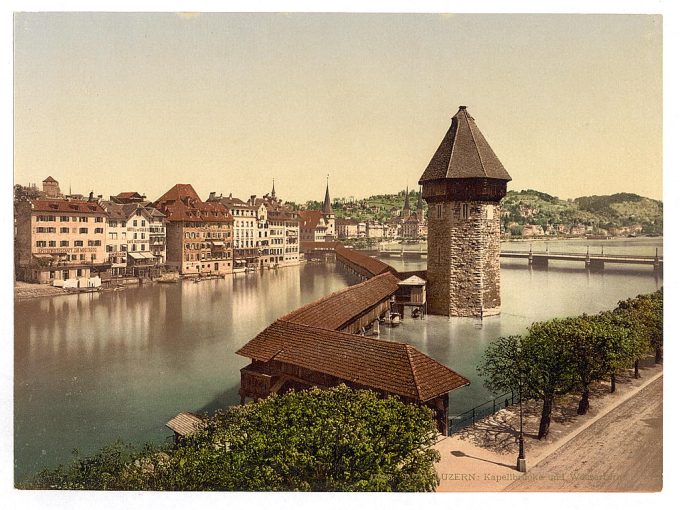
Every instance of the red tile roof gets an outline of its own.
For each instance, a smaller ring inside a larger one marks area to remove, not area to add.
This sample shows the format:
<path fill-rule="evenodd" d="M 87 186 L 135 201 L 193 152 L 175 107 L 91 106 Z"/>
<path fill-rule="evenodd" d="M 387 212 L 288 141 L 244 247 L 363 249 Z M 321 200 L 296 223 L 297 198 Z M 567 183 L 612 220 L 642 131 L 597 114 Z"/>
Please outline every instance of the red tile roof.
<path fill-rule="evenodd" d="M 70 213 L 106 214 L 103 208 L 98 202 L 92 201 L 53 199 L 55 200 L 35 200 L 31 201 L 33 212 Z"/>
<path fill-rule="evenodd" d="M 458 112 L 452 119 L 451 125 L 419 181 L 420 185 L 427 181 L 448 178 L 489 178 L 510 181 L 511 177 L 493 151 L 465 107 L 461 106 Z"/>
<path fill-rule="evenodd" d="M 122 192 L 115 196 L 118 198 L 142 198 L 144 197 L 140 194 L 136 192 Z"/>
<path fill-rule="evenodd" d="M 322 211 L 316 210 L 306 210 L 302 211 L 298 211 L 298 215 L 301 217 L 300 229 L 315 229 L 319 224 L 323 215 Z"/>
<path fill-rule="evenodd" d="M 379 260 L 349 248 L 344 247 L 342 244 L 338 243 L 336 247 L 336 254 L 361 267 L 373 275 L 377 275 L 387 272 L 396 272 L 391 266 Z"/>
<path fill-rule="evenodd" d="M 281 320 L 312 326 L 335 330 L 340 329 L 352 322 L 368 310 L 383 300 L 388 298 L 397 291 L 399 279 L 390 273 L 386 273 L 360 283 L 335 292 L 318 300 L 308 304 L 283 316 Z"/>
<path fill-rule="evenodd" d="M 462 386 L 469 384 L 468 380 L 442 364 L 423 354 L 409 344 L 364 337 L 278 320 L 237 351 L 237 354 L 264 362 L 275 360 L 333 376 L 349 382 L 424 402 Z"/>
<path fill-rule="evenodd" d="M 198 195 L 190 184 L 176 184 L 154 203 L 154 207 L 167 216 L 168 221 L 224 222 L 233 221 L 233 218 L 227 208 L 220 202 L 215 201 L 207 202 L 201 201 Z"/>

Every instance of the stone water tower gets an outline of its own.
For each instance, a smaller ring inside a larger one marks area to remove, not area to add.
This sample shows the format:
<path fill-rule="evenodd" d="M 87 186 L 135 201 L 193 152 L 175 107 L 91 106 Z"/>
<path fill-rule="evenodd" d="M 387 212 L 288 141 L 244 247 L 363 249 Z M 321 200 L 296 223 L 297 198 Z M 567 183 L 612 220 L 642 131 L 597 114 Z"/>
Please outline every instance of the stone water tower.
<path fill-rule="evenodd" d="M 452 316 L 481 317 L 500 313 L 500 200 L 505 196 L 507 183 L 511 178 L 478 128 L 465 106 L 460 106 L 447 132 L 419 181 L 423 187 L 422 195 L 428 204 L 428 244 L 427 277 L 428 313 Z"/>

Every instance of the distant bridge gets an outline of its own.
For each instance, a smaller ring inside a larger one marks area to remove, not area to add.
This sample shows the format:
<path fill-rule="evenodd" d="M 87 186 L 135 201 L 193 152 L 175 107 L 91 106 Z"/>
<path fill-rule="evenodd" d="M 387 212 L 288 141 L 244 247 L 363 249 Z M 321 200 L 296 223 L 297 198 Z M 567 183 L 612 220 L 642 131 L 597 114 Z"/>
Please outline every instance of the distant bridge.
<path fill-rule="evenodd" d="M 550 252 L 517 251 L 505 250 L 500 253 L 500 258 L 526 259 L 531 267 L 547 267 L 550 260 L 579 262 L 583 263 L 585 268 L 596 270 L 603 270 L 606 264 L 648 265 L 660 273 L 663 269 L 663 257 L 658 256 L 658 249 L 656 255 L 652 256 L 634 255 L 619 255 L 591 254 L 589 250 L 584 253 Z M 410 259 L 427 258 L 427 250 L 421 248 L 417 250 L 395 249 L 381 249 L 376 252 L 378 256 Z"/>

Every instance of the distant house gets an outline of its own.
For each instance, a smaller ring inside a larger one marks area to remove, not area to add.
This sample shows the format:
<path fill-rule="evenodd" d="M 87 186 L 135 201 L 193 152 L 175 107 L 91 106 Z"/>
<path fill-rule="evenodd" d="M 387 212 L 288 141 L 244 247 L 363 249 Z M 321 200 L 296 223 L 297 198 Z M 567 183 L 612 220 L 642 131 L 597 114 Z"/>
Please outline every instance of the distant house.
<path fill-rule="evenodd" d="M 540 225 L 524 224 L 522 231 L 522 237 L 540 236 L 544 236 L 545 234 L 543 227 Z"/>
<path fill-rule="evenodd" d="M 336 220 L 336 228 L 338 239 L 347 239 L 354 238 L 358 237 L 358 221 L 351 219 L 345 219 L 341 218 Z"/>

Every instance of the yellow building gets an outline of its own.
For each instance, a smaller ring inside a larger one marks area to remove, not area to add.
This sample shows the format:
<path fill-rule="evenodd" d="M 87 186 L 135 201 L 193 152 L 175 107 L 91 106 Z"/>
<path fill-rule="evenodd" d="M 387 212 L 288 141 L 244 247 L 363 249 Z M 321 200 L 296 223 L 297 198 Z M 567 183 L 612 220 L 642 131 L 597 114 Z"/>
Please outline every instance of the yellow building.
<path fill-rule="evenodd" d="M 40 199 L 29 201 L 21 201 L 16 204 L 16 267 L 17 279 L 33 282 L 46 283 L 73 278 L 84 278 L 108 269 L 109 265 L 105 251 L 106 239 L 106 212 L 97 201 L 68 200 L 58 199 Z"/>

